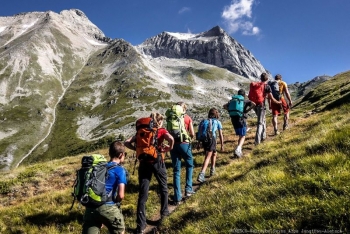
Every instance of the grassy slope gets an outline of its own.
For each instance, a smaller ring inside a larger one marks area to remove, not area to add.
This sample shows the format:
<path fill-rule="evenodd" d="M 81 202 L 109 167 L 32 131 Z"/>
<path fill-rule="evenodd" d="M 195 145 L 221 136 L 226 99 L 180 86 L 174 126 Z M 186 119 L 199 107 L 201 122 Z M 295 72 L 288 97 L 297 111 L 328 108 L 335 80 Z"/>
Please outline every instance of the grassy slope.
<path fill-rule="evenodd" d="M 348 184 L 350 173 L 350 162 L 348 158 L 350 127 L 349 113 L 350 107 L 348 103 L 329 111 L 330 106 L 335 106 L 335 98 L 341 99 L 349 94 L 348 88 L 343 86 L 339 97 L 324 99 L 325 95 L 307 104 L 299 104 L 306 110 L 316 110 L 311 115 L 300 109 L 293 110 L 292 120 L 292 128 L 279 136 L 256 147 L 252 145 L 253 132 L 249 135 L 243 152 L 252 152 L 241 160 L 231 160 L 232 149 L 237 139 L 232 134 L 230 123 L 224 122 L 225 144 L 225 152 L 219 152 L 217 174 L 201 187 L 195 195 L 177 209 L 164 223 L 163 232 L 170 233 L 227 233 L 244 230 L 277 230 L 328 229 L 349 231 L 350 223 L 348 199 L 350 191 Z M 21 167 L 9 173 L 3 174 L 0 183 L 0 233 L 80 233 L 83 208 L 76 205 L 69 211 L 72 199 L 70 194 L 74 176 L 74 170 L 78 168 L 81 157 L 77 156 L 33 165 L 25 168 Z M 127 195 L 122 207 L 128 228 L 135 228 L 135 216 L 137 193 L 137 171 L 127 187 Z M 153 179 L 147 210 L 148 218 L 159 212 L 159 202 L 156 192 L 156 187 Z M 194 151 L 195 165 L 194 180 L 203 161 L 203 152 Z M 168 176 L 170 194 L 172 194 L 172 173 L 170 168 Z M 332 80 L 336 85 L 349 78 L 349 74 L 344 74 L 348 76 Z M 132 175 L 133 167 L 133 158 L 126 165 Z M 331 82 L 325 82 L 325 87 L 335 90 Z M 272 132 L 270 123 L 267 131 Z M 106 155 L 106 149 L 99 152 Z M 167 158 L 167 168 L 171 167 Z"/>

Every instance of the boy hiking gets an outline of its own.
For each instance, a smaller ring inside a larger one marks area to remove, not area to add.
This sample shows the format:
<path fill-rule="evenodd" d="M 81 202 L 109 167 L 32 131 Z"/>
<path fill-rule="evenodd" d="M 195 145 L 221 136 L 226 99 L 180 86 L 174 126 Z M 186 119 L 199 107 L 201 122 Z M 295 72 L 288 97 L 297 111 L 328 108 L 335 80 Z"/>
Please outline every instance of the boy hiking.
<path fill-rule="evenodd" d="M 175 140 L 174 148 L 170 152 L 172 161 L 173 171 L 174 200 L 174 205 L 179 205 L 182 200 L 181 185 L 180 181 L 181 173 L 181 159 L 184 159 L 186 170 L 185 197 L 188 197 L 195 193 L 192 187 L 192 183 L 193 167 L 194 169 L 192 150 L 191 140 L 194 136 L 194 131 L 192 121 L 192 119 L 185 113 L 187 108 L 186 104 L 183 102 L 176 103 L 183 108 L 184 118 L 184 126 L 190 138 L 191 139 Z"/>
<path fill-rule="evenodd" d="M 247 131 L 247 123 L 246 125 L 247 114 L 251 109 L 255 107 L 255 104 L 249 100 L 245 100 L 245 91 L 242 89 L 240 89 L 237 94 L 233 96 L 231 100 L 223 106 L 223 108 L 229 111 L 230 118 L 235 131 L 235 134 L 239 136 L 237 148 L 234 151 L 233 157 L 237 157 L 240 158 L 243 156 L 242 149 Z"/>
<path fill-rule="evenodd" d="M 199 174 L 197 178 L 197 181 L 201 183 L 205 182 L 205 173 L 207 168 L 209 164 L 211 161 L 210 176 L 213 176 L 215 172 L 215 168 L 217 153 L 216 144 L 217 146 L 216 131 L 218 131 L 220 140 L 221 147 L 220 150 L 223 151 L 224 147 L 223 135 L 222 130 L 222 125 L 220 121 L 218 120 L 219 118 L 219 114 L 217 109 L 212 107 L 209 111 L 208 116 L 208 121 L 210 125 L 211 131 L 210 133 L 211 137 L 207 142 L 203 141 L 202 143 L 205 153 L 205 160 L 202 166 L 201 172 Z"/>
<path fill-rule="evenodd" d="M 161 201 L 161 207 L 160 211 L 161 215 L 160 224 L 162 222 L 163 218 L 169 215 L 168 204 L 167 172 L 164 161 L 164 152 L 168 152 L 173 148 L 174 140 L 173 138 L 166 129 L 162 128 L 164 117 L 158 113 L 152 113 L 149 118 L 141 118 L 136 122 L 137 132 L 135 136 L 131 137 L 124 142 L 125 146 L 130 149 L 136 150 L 136 154 L 139 161 L 138 177 L 139 183 L 139 194 L 137 206 L 137 230 L 136 228 L 137 233 L 144 233 L 144 229 L 146 228 L 146 211 L 145 207 L 148 196 L 150 182 L 153 174 L 156 178 L 159 186 Z M 162 141 L 166 140 L 169 145 L 164 145 Z M 151 140 L 153 145 L 143 145 L 150 142 Z M 141 138 L 146 136 L 150 136 L 150 138 L 146 139 Z M 146 125 L 146 121 L 148 121 Z"/>
<path fill-rule="evenodd" d="M 125 169 L 121 165 L 124 161 L 126 155 L 125 150 L 123 143 L 118 141 L 114 141 L 109 148 L 109 152 L 110 160 L 107 164 L 107 168 L 112 167 L 108 172 L 108 178 L 105 185 L 107 194 L 113 194 L 108 201 L 104 204 L 100 206 L 96 207 L 87 207 L 84 216 L 84 220 L 82 233 L 87 234 L 100 233 L 101 226 L 103 225 L 107 227 L 110 233 L 124 233 L 125 229 L 124 217 L 120 208 L 120 204 L 124 197 L 125 190 L 125 186 L 127 182 Z"/>
<path fill-rule="evenodd" d="M 292 102 L 290 94 L 287 85 L 283 80 L 282 82 L 282 77 L 279 73 L 275 76 L 275 80 L 278 84 L 279 90 L 278 90 L 281 102 L 281 104 L 277 104 L 272 102 L 269 103 L 270 108 L 272 111 L 273 116 L 272 121 L 273 126 L 275 135 L 279 135 L 277 120 L 278 120 L 278 116 L 281 112 L 281 107 L 283 110 L 284 115 L 284 119 L 283 130 L 289 129 L 288 128 L 289 113 L 291 106 L 292 108 Z M 285 97 L 287 97 L 289 104 L 287 104 Z"/>
<path fill-rule="evenodd" d="M 257 128 L 255 138 L 255 145 L 262 143 L 260 142 L 266 139 L 266 110 L 265 99 L 267 98 L 272 101 L 272 102 L 277 104 L 281 104 L 281 101 L 276 100 L 272 95 L 270 86 L 267 84 L 268 80 L 268 76 L 267 73 L 262 73 L 260 77 L 261 82 L 253 82 L 250 84 L 250 88 L 248 96 L 249 100 L 251 100 L 255 105 L 254 110 L 257 116 Z"/>

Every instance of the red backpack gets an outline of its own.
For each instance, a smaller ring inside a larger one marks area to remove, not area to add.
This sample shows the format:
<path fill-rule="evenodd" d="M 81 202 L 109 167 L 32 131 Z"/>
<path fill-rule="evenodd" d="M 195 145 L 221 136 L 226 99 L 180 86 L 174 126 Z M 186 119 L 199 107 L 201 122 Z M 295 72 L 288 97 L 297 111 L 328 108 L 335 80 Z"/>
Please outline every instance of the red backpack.
<path fill-rule="evenodd" d="M 266 94 L 265 91 L 265 82 L 251 82 L 248 96 L 249 100 L 250 100 L 256 104 L 256 105 L 260 105 L 264 102 Z"/>

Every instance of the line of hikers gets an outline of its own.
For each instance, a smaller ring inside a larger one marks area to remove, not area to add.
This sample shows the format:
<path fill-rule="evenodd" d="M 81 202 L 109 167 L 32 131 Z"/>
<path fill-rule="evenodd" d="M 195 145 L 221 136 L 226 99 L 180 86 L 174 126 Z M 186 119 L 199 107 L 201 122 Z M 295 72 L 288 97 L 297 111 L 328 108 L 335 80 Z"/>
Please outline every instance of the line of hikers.
<path fill-rule="evenodd" d="M 219 118 L 219 111 L 215 108 L 210 109 L 207 117 L 199 123 L 197 132 L 195 133 L 191 117 L 186 114 L 187 107 L 184 102 L 178 102 L 166 111 L 165 116 L 159 113 L 153 113 L 148 117 L 139 118 L 136 122 L 136 134 L 123 142 L 115 141 L 110 145 L 109 151 L 110 161 L 106 161 L 102 155 L 85 156 L 82 160 L 82 167 L 77 173 L 77 178 L 74 188 L 74 195 L 86 208 L 82 233 L 98 233 L 103 225 L 107 227 L 110 233 L 124 233 L 125 229 L 124 219 L 120 208 L 120 204 L 124 197 L 128 174 L 122 164 L 126 156 L 125 147 L 135 151 L 139 164 L 138 172 L 139 192 L 137 204 L 136 233 L 144 233 L 146 226 L 146 206 L 151 178 L 154 175 L 158 183 L 161 200 L 160 217 L 158 225 L 162 224 L 163 219 L 169 215 L 168 202 L 167 172 L 164 161 L 165 152 L 170 152 L 172 162 L 174 195 L 172 203 L 177 206 L 185 199 L 195 194 L 192 184 L 193 171 L 194 167 L 191 143 L 195 136 L 198 141 L 197 148 L 203 148 L 205 152 L 205 158 L 200 172 L 197 177 L 197 181 L 201 183 L 205 182 L 205 173 L 210 163 L 209 175 L 214 176 L 217 154 L 217 137 L 220 141 L 220 150 L 224 151 L 223 128 Z M 277 127 L 277 118 L 282 107 L 284 112 L 284 121 L 283 130 L 288 129 L 289 110 L 292 106 L 291 98 L 286 83 L 281 80 L 281 75 L 275 75 L 275 82 L 268 82 L 268 75 L 264 73 L 260 75 L 261 82 L 251 82 L 248 96 L 249 100 L 245 99 L 245 91 L 241 88 L 223 108 L 228 110 L 235 133 L 239 137 L 237 146 L 234 151 L 233 156 L 239 158 L 243 156 L 242 148 L 244 143 L 247 127 L 246 121 L 248 112 L 253 109 L 257 116 L 257 128 L 255 136 L 255 145 L 266 139 L 266 121 L 265 117 L 266 111 L 265 99 L 267 99 L 269 107 L 272 111 L 273 117 L 273 123 L 275 134 L 279 134 Z M 186 174 L 184 197 L 182 193 L 180 179 L 182 158 L 185 162 Z M 166 128 L 162 127 L 166 119 Z M 101 181 L 105 184 L 97 186 Z M 288 105 L 284 96 L 288 99 Z M 277 84 L 275 89 L 273 83 Z"/>

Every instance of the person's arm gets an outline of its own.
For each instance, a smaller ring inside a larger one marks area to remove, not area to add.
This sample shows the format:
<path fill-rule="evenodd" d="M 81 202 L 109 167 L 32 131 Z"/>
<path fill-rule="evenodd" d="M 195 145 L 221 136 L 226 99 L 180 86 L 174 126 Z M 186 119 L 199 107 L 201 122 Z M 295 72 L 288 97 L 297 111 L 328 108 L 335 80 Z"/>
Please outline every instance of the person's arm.
<path fill-rule="evenodd" d="M 125 184 L 123 183 L 121 183 L 119 184 L 117 189 L 118 193 L 115 199 L 117 201 L 115 202 L 120 202 L 124 199 L 125 191 Z"/>
<path fill-rule="evenodd" d="M 124 143 L 125 147 L 126 147 L 132 150 L 136 150 L 136 149 L 135 145 L 131 144 L 135 142 L 136 138 L 136 136 L 133 136 L 124 141 Z"/>
<path fill-rule="evenodd" d="M 193 125 L 192 119 L 189 124 L 189 134 L 191 138 L 192 139 L 193 139 L 195 135 Z"/>
<path fill-rule="evenodd" d="M 273 96 L 272 93 L 268 93 L 267 96 L 268 94 L 268 99 L 272 101 L 273 103 L 277 104 L 281 104 L 281 101 L 277 101 Z"/>
<path fill-rule="evenodd" d="M 291 109 L 292 105 L 292 102 L 291 97 L 287 86 L 286 84 L 284 91 L 285 95 L 286 95 L 289 102 L 289 106 Z"/>
<path fill-rule="evenodd" d="M 257 105 L 253 102 L 251 101 L 250 100 L 250 105 L 249 106 L 245 111 L 245 113 L 247 113 Z"/>
<path fill-rule="evenodd" d="M 227 103 L 223 105 L 223 109 L 228 110 L 228 104 L 230 103 Z"/>
<path fill-rule="evenodd" d="M 224 149 L 224 142 L 222 129 L 219 129 L 218 132 L 219 132 L 219 136 L 221 145 L 221 151 L 225 150 Z"/>
<path fill-rule="evenodd" d="M 173 149 L 174 143 L 174 139 L 171 135 L 171 134 L 167 132 L 164 136 L 164 139 L 167 140 L 167 141 L 169 145 L 166 145 L 166 146 L 162 148 L 162 152 L 167 152 Z"/>

